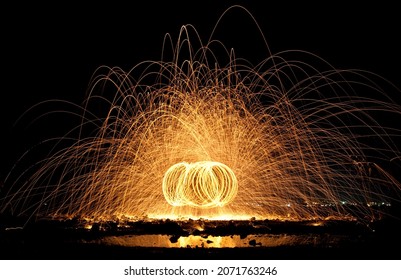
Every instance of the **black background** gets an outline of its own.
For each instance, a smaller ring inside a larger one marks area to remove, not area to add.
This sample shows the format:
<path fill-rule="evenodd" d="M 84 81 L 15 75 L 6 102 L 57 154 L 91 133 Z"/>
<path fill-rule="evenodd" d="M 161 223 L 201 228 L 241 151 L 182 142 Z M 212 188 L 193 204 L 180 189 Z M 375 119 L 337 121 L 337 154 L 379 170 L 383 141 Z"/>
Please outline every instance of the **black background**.
<path fill-rule="evenodd" d="M 17 119 L 28 109 L 39 102 L 50 99 L 62 99 L 77 103 L 82 102 L 92 74 L 100 65 L 118 66 L 127 71 L 143 60 L 160 60 L 164 34 L 169 33 L 176 39 L 181 25 L 193 24 L 205 43 L 218 19 L 226 9 L 235 4 L 239 4 L 248 9 L 260 26 L 273 53 L 290 49 L 298 49 L 312 52 L 333 64 L 336 68 L 357 68 L 374 72 L 388 79 L 400 87 L 401 44 L 399 38 L 401 23 L 398 6 L 393 2 L 363 2 L 351 5 L 347 2 L 325 1 L 318 4 L 282 1 L 144 1 L 93 3 L 58 1 L 57 4 L 29 4 L 19 3 L 1 7 L 1 98 L 0 119 L 2 123 L 1 140 L 0 182 L 4 180 L 13 164 L 25 150 L 41 140 L 64 133 L 63 127 L 69 126 L 69 120 L 58 118 L 53 125 L 28 124 L 37 115 L 45 111 L 33 111 L 17 123 Z M 223 41 L 228 48 L 234 47 L 238 55 L 254 62 L 266 58 L 268 54 L 256 26 L 249 15 L 241 9 L 233 9 L 222 20 L 215 37 Z M 393 96 L 397 100 L 401 100 L 400 96 Z"/>

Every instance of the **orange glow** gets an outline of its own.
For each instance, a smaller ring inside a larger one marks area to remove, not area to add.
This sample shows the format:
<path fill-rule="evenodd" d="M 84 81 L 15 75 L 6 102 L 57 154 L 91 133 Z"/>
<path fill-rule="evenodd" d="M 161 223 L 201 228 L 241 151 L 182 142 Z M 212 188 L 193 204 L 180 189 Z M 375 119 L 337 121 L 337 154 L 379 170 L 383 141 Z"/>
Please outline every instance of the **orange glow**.
<path fill-rule="evenodd" d="M 202 161 L 204 162 L 188 163 L 184 162 L 178 163 L 170 167 L 166 172 L 163 179 L 162 187 L 164 196 L 169 204 L 173 206 L 183 206 L 188 205 L 193 207 L 206 208 L 221 207 L 232 201 L 236 196 L 238 189 L 238 183 L 234 173 L 230 168 L 223 164 L 218 162 Z"/>
<path fill-rule="evenodd" d="M 143 234 L 145 235 L 133 235 L 111 236 L 106 236 L 98 240 L 91 242 L 100 242 L 107 245 L 113 245 L 129 247 L 146 247 L 169 248 L 234 248 L 265 247 L 270 247 L 302 245 L 310 245 L 315 246 L 321 244 L 326 244 L 324 237 L 319 236 L 319 237 L 305 235 L 277 234 L 263 234 L 243 236 L 238 235 L 218 236 L 203 236 L 195 235 L 181 236 L 176 240 L 171 241 L 171 236 L 167 235 Z"/>

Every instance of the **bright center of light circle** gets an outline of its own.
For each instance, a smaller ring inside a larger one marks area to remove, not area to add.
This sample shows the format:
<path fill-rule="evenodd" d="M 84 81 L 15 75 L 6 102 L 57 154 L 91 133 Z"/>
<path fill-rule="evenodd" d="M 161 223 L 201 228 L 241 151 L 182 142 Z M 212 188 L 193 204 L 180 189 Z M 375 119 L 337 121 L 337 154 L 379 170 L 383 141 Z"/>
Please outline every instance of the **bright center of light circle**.
<path fill-rule="evenodd" d="M 233 171 L 227 166 L 219 162 L 204 161 L 192 163 L 182 162 L 175 164 L 168 169 L 165 174 L 163 179 L 162 186 L 163 193 L 166 200 L 171 206 L 190 206 L 200 208 L 210 208 L 227 205 L 234 199 L 238 191 L 238 181 Z"/>

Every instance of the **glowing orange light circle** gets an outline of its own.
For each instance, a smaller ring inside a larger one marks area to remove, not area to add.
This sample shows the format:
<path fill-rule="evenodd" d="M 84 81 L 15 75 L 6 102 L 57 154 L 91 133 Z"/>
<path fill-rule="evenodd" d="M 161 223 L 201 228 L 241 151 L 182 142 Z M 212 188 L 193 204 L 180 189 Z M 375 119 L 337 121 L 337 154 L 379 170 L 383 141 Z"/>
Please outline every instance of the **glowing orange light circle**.
<path fill-rule="evenodd" d="M 182 162 L 175 164 L 168 169 L 165 174 L 163 179 L 162 186 L 163 193 L 166 200 L 170 205 L 177 206 L 189 206 L 201 208 L 211 208 L 219 206 L 221 207 L 231 202 L 236 196 L 238 189 L 238 181 L 233 171 L 227 166 L 219 162 L 204 161 L 192 163 Z"/>

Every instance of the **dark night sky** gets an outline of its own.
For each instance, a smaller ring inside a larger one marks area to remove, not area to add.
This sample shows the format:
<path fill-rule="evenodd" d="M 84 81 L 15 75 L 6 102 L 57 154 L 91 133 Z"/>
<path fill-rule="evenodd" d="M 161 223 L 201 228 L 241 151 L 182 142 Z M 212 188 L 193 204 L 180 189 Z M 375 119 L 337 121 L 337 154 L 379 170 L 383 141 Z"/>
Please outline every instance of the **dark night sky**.
<path fill-rule="evenodd" d="M 28 120 L 24 120 L 15 126 L 12 125 L 24 111 L 38 102 L 49 99 L 64 99 L 78 103 L 82 101 L 90 78 L 95 69 L 100 65 L 119 66 L 127 70 L 143 60 L 156 60 L 160 58 L 163 36 L 168 32 L 176 38 L 180 27 L 185 24 L 193 24 L 205 42 L 216 22 L 225 9 L 234 4 L 241 4 L 251 12 L 260 25 L 273 53 L 289 49 L 300 49 L 315 53 L 339 68 L 359 68 L 369 70 L 384 76 L 400 87 L 401 44 L 399 40 L 401 18 L 396 4 L 386 4 L 382 1 L 358 5 L 341 4 L 337 1 L 317 5 L 291 4 L 285 1 L 176 1 L 172 3 L 147 1 L 147 4 L 121 4 L 117 1 L 108 1 L 113 4 L 72 5 L 66 0 L 64 4 L 50 5 L 16 5 L 1 8 L 1 60 L 2 66 L 1 87 L 2 153 L 1 157 L 0 182 L 4 177 L 13 163 L 23 151 L 34 143 L 49 136 L 49 128 L 26 128 Z M 217 37 L 236 49 L 239 56 L 252 59 L 262 59 L 266 57 L 262 43 L 250 18 L 246 13 L 237 10 L 231 12 L 223 21 Z M 252 39 L 254 43 L 251 49 L 249 43 Z"/>

